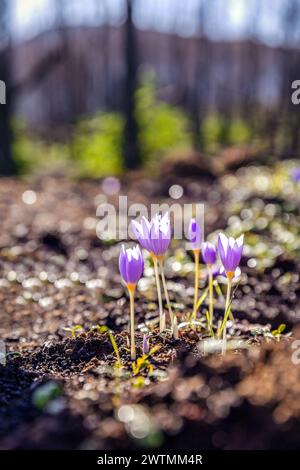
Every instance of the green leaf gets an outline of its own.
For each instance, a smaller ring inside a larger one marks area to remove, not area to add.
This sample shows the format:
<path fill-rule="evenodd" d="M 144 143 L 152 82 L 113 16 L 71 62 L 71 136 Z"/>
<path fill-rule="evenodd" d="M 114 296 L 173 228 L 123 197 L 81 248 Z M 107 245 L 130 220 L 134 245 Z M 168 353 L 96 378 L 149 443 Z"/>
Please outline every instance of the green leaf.
<path fill-rule="evenodd" d="M 215 279 L 213 282 L 213 285 L 218 296 L 224 299 L 225 301 L 225 298 L 221 289 L 217 281 Z"/>
<path fill-rule="evenodd" d="M 280 324 L 278 328 L 278 333 L 280 334 L 286 329 L 286 325 L 284 324 Z"/>
<path fill-rule="evenodd" d="M 197 312 L 203 302 L 206 298 L 208 294 L 209 288 L 207 287 L 204 291 L 199 300 L 198 301 L 196 308 L 196 310 Z"/>

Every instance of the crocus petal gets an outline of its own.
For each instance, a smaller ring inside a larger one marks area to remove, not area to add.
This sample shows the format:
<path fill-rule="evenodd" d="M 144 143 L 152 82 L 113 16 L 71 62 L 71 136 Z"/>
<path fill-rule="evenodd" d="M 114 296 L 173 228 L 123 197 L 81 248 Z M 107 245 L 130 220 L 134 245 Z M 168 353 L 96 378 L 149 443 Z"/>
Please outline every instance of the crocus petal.
<path fill-rule="evenodd" d="M 122 245 L 120 254 L 119 259 L 119 270 L 122 277 L 125 282 L 127 282 L 126 265 L 126 254 L 124 245 Z"/>
<path fill-rule="evenodd" d="M 234 271 L 235 261 L 235 254 L 233 249 L 230 245 L 228 246 L 227 255 L 225 261 L 224 268 L 225 266 L 226 271 Z"/>
<path fill-rule="evenodd" d="M 141 241 L 142 246 L 150 252 L 151 250 L 151 238 L 150 233 L 151 227 L 149 223 L 145 217 L 143 217 L 142 220 L 142 243 Z"/>
<path fill-rule="evenodd" d="M 244 235 L 241 235 L 236 241 L 234 248 L 236 258 L 237 262 L 237 264 L 239 264 L 242 256 L 243 248 Z"/>
<path fill-rule="evenodd" d="M 142 226 L 138 221 L 134 220 L 131 223 L 132 229 L 136 238 L 139 239 L 141 237 L 142 233 Z"/>
<path fill-rule="evenodd" d="M 162 217 L 162 220 L 160 226 L 159 235 L 160 241 L 159 246 L 160 254 L 164 254 L 167 250 L 169 246 L 171 239 L 171 226 L 170 222 L 169 217 L 165 218 L 169 215 L 167 214 L 166 214 L 164 221 Z"/>
<path fill-rule="evenodd" d="M 128 282 L 134 284 L 136 284 L 140 278 L 142 274 L 144 267 L 144 263 L 142 255 L 140 249 L 138 245 L 135 246 L 137 247 L 132 248 L 131 251 L 129 250 L 128 256 L 127 271 Z"/>
<path fill-rule="evenodd" d="M 150 238 L 148 221 L 147 221 L 144 216 L 141 220 L 141 223 L 140 223 L 136 221 L 132 221 L 132 228 L 135 235 L 142 247 L 149 251 L 151 251 L 150 243 L 149 242 L 149 238 Z"/>
<path fill-rule="evenodd" d="M 156 214 L 151 221 L 151 228 L 150 232 L 151 236 L 150 237 L 152 250 L 155 255 L 159 256 L 164 255 L 170 243 L 171 239 L 170 222 L 168 214 L 166 214 L 162 217 L 160 214 Z"/>
<path fill-rule="evenodd" d="M 236 244 L 239 246 L 237 247 L 241 247 L 243 246 L 244 238 L 244 234 L 243 234 L 238 238 L 236 240 Z"/>
<path fill-rule="evenodd" d="M 235 244 L 235 239 L 233 237 L 229 237 L 228 240 L 228 244 L 229 248 L 233 248 Z"/>
<path fill-rule="evenodd" d="M 242 256 L 243 246 L 238 247 L 237 243 L 233 249 L 235 260 L 236 265 L 238 265 L 240 262 Z"/>
<path fill-rule="evenodd" d="M 151 223 L 150 234 L 149 242 L 151 249 L 151 250 L 154 254 L 158 255 L 160 251 L 159 248 L 159 224 L 157 220 L 158 219 L 152 219 Z"/>
<path fill-rule="evenodd" d="M 218 249 L 222 263 L 223 265 L 226 258 L 228 246 L 228 240 L 226 236 L 222 233 L 220 233 L 218 239 Z"/>
<path fill-rule="evenodd" d="M 164 237 L 168 239 L 170 237 L 171 233 L 171 227 L 169 213 L 166 213 L 163 217 L 162 215 L 159 222 L 160 230 L 164 236 Z"/>

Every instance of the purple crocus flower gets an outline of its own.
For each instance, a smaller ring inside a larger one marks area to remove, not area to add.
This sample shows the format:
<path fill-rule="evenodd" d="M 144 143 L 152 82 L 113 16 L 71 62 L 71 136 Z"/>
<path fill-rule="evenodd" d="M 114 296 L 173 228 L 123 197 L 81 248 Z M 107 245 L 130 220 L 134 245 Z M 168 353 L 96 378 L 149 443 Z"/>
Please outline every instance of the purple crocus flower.
<path fill-rule="evenodd" d="M 240 262 L 242 254 L 243 247 L 243 243 L 244 235 L 241 235 L 237 240 L 231 237 L 227 237 L 221 232 L 218 239 L 218 248 L 220 256 L 221 261 L 227 276 L 233 277 L 234 273 Z"/>
<path fill-rule="evenodd" d="M 208 265 L 213 265 L 216 261 L 217 256 L 217 252 L 216 248 L 213 244 L 209 242 L 205 242 L 202 246 L 202 255 L 204 262 Z"/>
<path fill-rule="evenodd" d="M 150 253 L 158 257 L 164 256 L 169 246 L 172 237 L 170 218 L 168 213 L 163 215 L 157 214 L 152 218 L 150 222 L 143 216 L 140 223 L 136 221 L 132 221 L 132 225 L 134 233 L 142 247 L 146 249 Z"/>
<path fill-rule="evenodd" d="M 138 245 L 132 248 L 125 249 L 124 244 L 122 246 L 119 258 L 119 267 L 120 273 L 123 279 L 126 284 L 131 286 L 135 286 L 141 277 L 143 273 L 144 267 L 144 262 L 140 248 Z"/>
<path fill-rule="evenodd" d="M 296 168 L 294 168 L 291 173 L 291 177 L 295 183 L 299 183 L 300 181 L 300 167 Z"/>

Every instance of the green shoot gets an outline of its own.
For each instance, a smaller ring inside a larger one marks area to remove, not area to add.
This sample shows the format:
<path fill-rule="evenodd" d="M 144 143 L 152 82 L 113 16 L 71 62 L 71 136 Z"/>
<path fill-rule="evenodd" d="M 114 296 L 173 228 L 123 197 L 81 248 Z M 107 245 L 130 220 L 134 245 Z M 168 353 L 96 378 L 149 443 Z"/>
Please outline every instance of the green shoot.
<path fill-rule="evenodd" d="M 232 294 L 226 310 L 224 316 L 221 326 L 218 333 L 218 337 L 221 337 L 223 330 L 226 324 L 231 311 L 231 308 L 235 293 L 239 285 L 240 284 L 237 284 Z"/>
<path fill-rule="evenodd" d="M 63 328 L 64 331 L 72 333 L 71 334 L 72 338 L 75 338 L 76 336 L 76 332 L 80 332 L 79 331 L 83 332 L 84 330 L 84 328 L 80 325 L 75 325 L 74 327 L 70 328 Z"/>
<path fill-rule="evenodd" d="M 225 302 L 225 297 L 221 289 L 219 284 L 218 284 L 217 280 L 214 280 L 213 283 L 213 285 L 215 289 L 215 291 L 219 297 L 221 297 L 224 302 Z M 229 315 L 230 320 L 234 321 L 234 317 L 231 311 L 231 309 Z"/>
<path fill-rule="evenodd" d="M 232 296 L 231 299 L 225 312 L 223 320 L 221 324 L 221 326 L 219 330 L 218 336 L 221 337 L 223 330 L 227 322 L 230 310 L 231 310 L 232 300 Z"/>
<path fill-rule="evenodd" d="M 117 358 L 116 364 L 114 365 L 118 368 L 121 368 L 122 366 L 121 360 L 118 347 L 114 337 L 111 331 L 107 326 L 101 325 L 96 325 L 91 328 L 91 331 L 97 331 L 101 334 L 107 333 L 109 337 L 111 343 Z"/>
<path fill-rule="evenodd" d="M 211 323 L 210 314 L 209 316 L 209 312 L 210 311 L 206 310 L 206 317 L 208 325 L 208 327 L 211 337 L 214 337 L 214 333 Z"/>
<path fill-rule="evenodd" d="M 214 289 L 215 287 L 216 294 L 220 297 L 225 301 L 225 298 L 223 293 L 216 279 L 215 281 L 214 279 L 213 283 Z"/>
<path fill-rule="evenodd" d="M 277 329 L 272 331 L 271 334 L 279 341 L 281 337 L 281 335 L 286 328 L 286 325 L 284 324 L 280 324 Z"/>
<path fill-rule="evenodd" d="M 202 304 L 206 298 L 208 294 L 209 290 L 208 286 L 204 291 L 203 293 L 199 299 L 197 304 L 196 305 L 195 311 L 197 314 L 197 312 Z M 189 320 L 191 321 L 193 317 L 194 313 L 193 311 L 192 313 Z"/>

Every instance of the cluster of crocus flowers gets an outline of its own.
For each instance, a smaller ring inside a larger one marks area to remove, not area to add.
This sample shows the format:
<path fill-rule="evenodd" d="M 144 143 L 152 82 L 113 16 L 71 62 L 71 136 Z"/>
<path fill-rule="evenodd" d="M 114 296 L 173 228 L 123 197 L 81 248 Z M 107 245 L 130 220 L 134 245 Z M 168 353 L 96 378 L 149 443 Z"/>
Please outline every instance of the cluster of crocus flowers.
<path fill-rule="evenodd" d="M 178 334 L 176 317 L 174 323 L 174 317 L 170 302 L 165 279 L 163 260 L 170 243 L 172 235 L 170 219 L 168 212 L 165 215 L 157 214 L 149 221 L 143 216 L 141 222 L 133 221 L 132 226 L 136 237 L 142 247 L 148 251 L 153 261 L 158 296 L 159 314 L 159 324 L 160 332 L 164 331 L 166 327 L 166 320 L 163 305 L 160 278 L 161 278 L 170 318 L 172 332 L 176 338 Z M 143 273 L 144 267 L 143 257 L 139 246 L 132 248 L 125 249 L 123 244 L 119 259 L 119 267 L 120 273 L 128 289 L 130 300 L 130 329 L 131 359 L 135 361 L 136 355 L 134 329 L 134 294 L 136 286 Z M 143 344 L 143 350 L 148 349 L 144 346 L 148 343 L 144 337 Z"/>
<path fill-rule="evenodd" d="M 226 323 L 230 313 L 232 284 L 234 277 L 239 274 L 239 266 L 242 255 L 243 245 L 243 235 L 236 239 L 227 237 L 222 232 L 218 238 L 218 249 L 211 243 L 202 241 L 202 230 L 196 219 L 191 219 L 188 234 L 191 248 L 194 254 L 195 262 L 195 280 L 193 309 L 191 317 L 191 321 L 195 323 L 200 300 L 198 300 L 199 288 L 199 263 L 201 254 L 207 268 L 208 276 L 209 308 L 207 315 L 209 329 L 213 333 L 214 321 L 213 275 L 217 260 L 217 250 L 222 264 L 221 272 L 223 271 L 227 279 L 227 290 L 223 322 L 218 329 L 219 336 L 223 335 L 223 350 L 226 350 Z M 133 220 L 132 225 L 135 236 L 142 247 L 148 251 L 153 261 L 158 300 L 159 314 L 159 329 L 162 334 L 166 327 L 166 318 L 163 306 L 161 284 L 162 283 L 164 294 L 168 308 L 172 333 L 175 339 L 178 339 L 178 330 L 177 317 L 173 313 L 168 293 L 164 271 L 164 258 L 171 242 L 172 234 L 170 218 L 168 213 L 164 214 L 157 214 L 149 221 L 143 216 L 140 222 Z M 119 262 L 120 273 L 128 289 L 130 300 L 130 331 L 131 359 L 135 361 L 136 357 L 134 327 L 134 295 L 137 284 L 143 273 L 144 267 L 144 260 L 139 245 L 126 249 L 123 244 L 120 255 Z M 149 339 L 144 335 L 143 342 L 143 355 L 149 351 Z"/>

